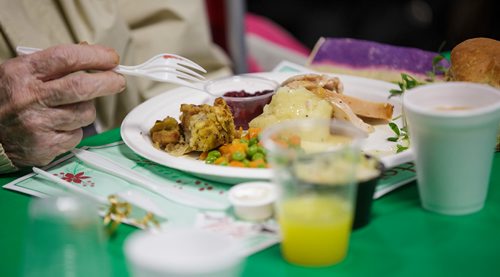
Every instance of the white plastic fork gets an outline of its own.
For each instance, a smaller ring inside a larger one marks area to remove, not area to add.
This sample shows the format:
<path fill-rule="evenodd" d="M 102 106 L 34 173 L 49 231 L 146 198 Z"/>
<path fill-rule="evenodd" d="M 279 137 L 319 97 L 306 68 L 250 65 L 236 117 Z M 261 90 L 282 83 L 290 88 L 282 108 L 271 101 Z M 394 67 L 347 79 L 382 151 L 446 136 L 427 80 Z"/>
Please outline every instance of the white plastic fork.
<path fill-rule="evenodd" d="M 192 61 L 179 55 L 164 53 L 155 56 L 143 63 L 138 65 L 132 66 L 119 65 L 113 69 L 116 72 L 126 75 L 130 75 L 149 78 L 156 81 L 173 83 L 203 91 L 202 86 L 196 85 L 196 84 L 204 81 L 205 79 L 202 75 L 193 70 L 196 70 L 204 73 L 208 72 L 204 68 Z M 19 55 L 24 54 L 29 54 L 40 51 L 42 49 L 30 47 L 20 46 L 16 47 L 16 51 Z"/>

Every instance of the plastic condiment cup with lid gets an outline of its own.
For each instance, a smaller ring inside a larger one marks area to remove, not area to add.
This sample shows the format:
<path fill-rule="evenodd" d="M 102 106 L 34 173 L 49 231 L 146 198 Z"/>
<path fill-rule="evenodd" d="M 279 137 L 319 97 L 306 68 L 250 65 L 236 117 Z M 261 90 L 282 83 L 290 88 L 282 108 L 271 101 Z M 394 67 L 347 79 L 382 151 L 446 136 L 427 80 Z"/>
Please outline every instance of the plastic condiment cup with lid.
<path fill-rule="evenodd" d="M 276 198 L 276 191 L 274 185 L 268 182 L 246 182 L 233 186 L 229 191 L 228 196 L 229 200 L 233 207 L 235 215 L 243 220 L 258 221 L 269 219 L 273 214 L 273 204 Z"/>
<path fill-rule="evenodd" d="M 229 236 L 204 230 L 198 229 L 178 228 L 180 229 L 168 229 L 161 233 L 153 233 L 146 231 L 140 231 L 130 236 L 125 243 L 125 252 L 129 267 L 132 276 L 139 277 L 173 276 L 180 277 L 192 277 L 196 276 L 213 277 L 228 277 L 239 276 L 242 269 L 243 259 L 241 247 L 238 241 Z"/>

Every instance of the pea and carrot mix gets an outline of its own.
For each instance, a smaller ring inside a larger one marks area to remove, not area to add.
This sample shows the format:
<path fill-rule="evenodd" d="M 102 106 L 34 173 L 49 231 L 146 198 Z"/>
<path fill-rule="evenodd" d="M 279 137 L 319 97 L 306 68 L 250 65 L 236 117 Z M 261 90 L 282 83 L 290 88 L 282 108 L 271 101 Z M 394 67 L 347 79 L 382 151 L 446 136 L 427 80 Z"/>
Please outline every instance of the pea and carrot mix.
<path fill-rule="evenodd" d="M 263 146 L 260 144 L 259 137 L 261 130 L 260 128 L 249 128 L 243 136 L 241 128 L 239 131 L 239 138 L 234 139 L 231 143 L 223 145 L 214 150 L 204 152 L 200 155 L 200 159 L 205 161 L 208 164 L 212 164 L 237 167 L 260 168 L 267 168 L 268 166 L 266 158 L 266 152 Z"/>

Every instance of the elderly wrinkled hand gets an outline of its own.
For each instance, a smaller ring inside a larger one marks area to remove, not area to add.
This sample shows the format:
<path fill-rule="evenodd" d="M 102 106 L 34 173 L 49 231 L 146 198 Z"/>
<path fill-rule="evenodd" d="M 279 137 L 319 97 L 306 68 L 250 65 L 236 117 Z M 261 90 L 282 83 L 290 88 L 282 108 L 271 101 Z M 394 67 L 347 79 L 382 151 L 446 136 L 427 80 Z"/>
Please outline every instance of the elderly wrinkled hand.
<path fill-rule="evenodd" d="M 112 71 L 119 63 L 119 55 L 112 49 L 95 45 L 60 45 L 33 54 L 17 57 L 0 64 L 0 142 L 9 158 L 17 167 L 32 166 L 43 166 L 52 161 L 56 156 L 65 152 L 76 146 L 82 139 L 82 127 L 90 124 L 96 119 L 96 111 L 92 100 L 97 97 L 118 93 L 124 90 L 126 85 L 124 77 Z M 93 73 L 85 72 L 91 69 Z"/>

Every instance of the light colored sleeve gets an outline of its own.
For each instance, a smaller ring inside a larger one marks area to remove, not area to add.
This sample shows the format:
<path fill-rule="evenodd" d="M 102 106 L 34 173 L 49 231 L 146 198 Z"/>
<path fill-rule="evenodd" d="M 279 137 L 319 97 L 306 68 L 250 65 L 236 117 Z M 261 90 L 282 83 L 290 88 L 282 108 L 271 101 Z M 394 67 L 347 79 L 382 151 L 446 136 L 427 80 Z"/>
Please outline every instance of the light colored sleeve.
<path fill-rule="evenodd" d="M 212 78 L 231 75 L 230 61 L 221 49 L 214 44 L 211 37 L 208 18 L 204 0 L 145 0 L 141 1 L 131 0 L 105 1 L 99 0 L 58 0 L 62 5 L 62 9 L 72 27 L 73 33 L 79 40 L 85 40 L 91 43 L 98 43 L 113 46 L 119 53 L 121 58 L 120 63 L 126 65 L 134 65 L 139 64 L 160 53 L 172 53 L 186 57 L 198 63 L 208 71 L 207 78 Z M 131 110 L 144 101 L 159 94 L 176 87 L 176 85 L 152 81 L 144 78 L 127 76 L 127 89 L 123 93 L 99 98 L 95 102 L 99 120 L 96 125 L 98 131 L 118 127 L 123 119 Z M 103 26 L 107 26 L 106 30 L 102 30 Z"/>
<path fill-rule="evenodd" d="M 58 44 L 77 43 L 83 41 L 93 44 L 100 44 L 116 49 L 120 56 L 120 64 L 131 65 L 142 63 L 157 53 L 171 53 L 184 56 L 198 63 L 209 71 L 207 78 L 231 75 L 230 62 L 224 52 L 212 42 L 207 14 L 204 0 L 141 0 L 58 0 L 52 1 L 0 0 L 0 32 L 6 43 L 0 46 L 0 58 L 4 59 L 14 55 L 14 48 L 19 45 L 43 48 Z M 155 82 L 141 78 L 127 76 L 127 89 L 122 93 L 99 98 L 95 100 L 98 131 L 118 127 L 125 116 L 140 103 L 160 93 L 175 87 L 171 84 Z"/>
<path fill-rule="evenodd" d="M 13 172 L 18 170 L 18 168 L 13 165 L 13 164 L 6 154 L 1 144 L 0 145 L 0 174 Z"/>

